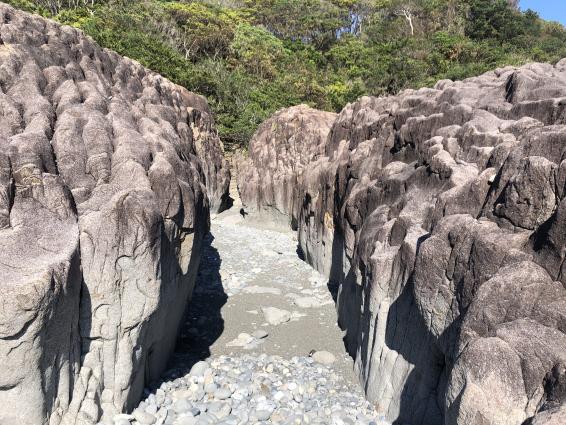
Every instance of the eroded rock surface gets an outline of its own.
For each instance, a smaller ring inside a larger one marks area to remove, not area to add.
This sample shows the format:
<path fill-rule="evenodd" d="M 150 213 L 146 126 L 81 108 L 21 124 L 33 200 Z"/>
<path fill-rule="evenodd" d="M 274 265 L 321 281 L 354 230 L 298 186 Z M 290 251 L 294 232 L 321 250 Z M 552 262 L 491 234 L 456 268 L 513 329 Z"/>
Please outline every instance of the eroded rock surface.
<path fill-rule="evenodd" d="M 227 195 L 229 176 L 205 99 L 173 84 L 136 63 L 101 48 L 77 30 L 0 5 L 0 265 L 0 359 L 0 425 L 82 424 L 111 423 L 111 417 L 137 404 L 145 385 L 161 373 L 175 342 L 177 327 L 194 283 L 201 242 L 209 226 L 209 202 L 204 183 L 209 184 L 212 206 L 220 209 Z"/>
<path fill-rule="evenodd" d="M 248 160 L 240 160 L 235 164 L 238 170 L 239 194 L 243 203 L 248 207 L 277 222 L 287 225 L 290 219 L 295 227 L 295 223 L 302 206 L 296 202 L 301 198 L 296 192 L 301 186 L 297 180 L 307 165 L 324 154 L 324 145 L 332 124 L 336 118 L 336 114 L 316 110 L 304 105 L 281 110 L 261 125 L 250 142 Z"/>
<path fill-rule="evenodd" d="M 407 90 L 397 96 L 384 98 L 365 97 L 347 107 L 338 115 L 327 138 L 304 136 L 300 127 L 285 135 L 263 133 L 279 128 L 281 116 L 300 121 L 301 111 L 283 111 L 264 124 L 251 149 L 248 175 L 275 175 L 296 182 L 285 212 L 296 217 L 300 243 L 307 260 L 339 285 L 337 300 L 341 325 L 346 331 L 346 344 L 356 361 L 356 368 L 370 400 L 389 420 L 412 424 L 509 425 L 558 423 L 563 416 L 566 350 L 566 262 L 566 114 L 566 61 L 556 65 L 534 64 L 519 68 L 505 68 L 460 82 L 440 81 L 433 89 Z M 239 182 L 244 204 L 252 200 L 271 207 L 271 199 L 262 195 L 271 179 L 243 179 Z M 284 164 L 294 162 L 291 156 L 280 162 L 278 153 L 286 150 L 290 140 L 302 140 L 304 151 L 317 152 L 297 173 Z"/>

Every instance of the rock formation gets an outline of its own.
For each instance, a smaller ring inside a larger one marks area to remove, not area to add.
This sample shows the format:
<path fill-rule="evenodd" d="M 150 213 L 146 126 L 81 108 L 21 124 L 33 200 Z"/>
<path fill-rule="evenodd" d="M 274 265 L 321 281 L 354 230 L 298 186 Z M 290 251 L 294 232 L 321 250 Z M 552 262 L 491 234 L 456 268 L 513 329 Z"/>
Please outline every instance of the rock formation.
<path fill-rule="evenodd" d="M 459 82 L 440 81 L 434 88 L 404 91 L 397 96 L 381 98 L 365 97 L 345 107 L 331 126 L 328 137 L 323 137 L 330 119 L 304 108 L 282 111 L 263 125 L 250 145 L 250 159 L 241 165 L 243 178 L 238 181 L 243 202 L 263 209 L 275 206 L 290 217 L 299 231 L 299 240 L 307 260 L 339 286 L 337 296 L 340 324 L 346 331 L 345 339 L 368 397 L 389 420 L 414 425 L 507 425 L 564 423 L 566 392 L 566 141 L 566 60 L 554 66 L 537 63 L 519 68 L 509 67 Z M 287 122 L 310 122 L 317 131 Z M 297 153 L 293 140 L 304 144 Z"/>
<path fill-rule="evenodd" d="M 20 12 L 0 3 L 0 247 L 0 301 L 0 406 L 0 425 L 40 425 L 112 423 L 112 416 L 136 405 L 146 384 L 162 372 L 175 341 L 177 327 L 194 283 L 201 241 L 209 226 L 209 202 L 204 184 L 208 184 L 212 207 L 219 209 L 226 202 L 229 176 L 206 101 L 146 69 L 139 64 L 98 46 L 78 30 Z"/>
<path fill-rule="evenodd" d="M 273 221 L 287 224 L 290 220 L 295 222 L 301 207 L 297 202 L 301 197 L 295 192 L 299 189 L 297 179 L 305 167 L 324 154 L 324 143 L 337 114 L 315 110 L 305 105 L 301 105 L 278 112 L 260 126 L 250 142 L 248 163 L 241 158 L 237 158 L 236 165 L 238 172 L 239 192 L 243 203 L 252 211 L 259 211 Z"/>

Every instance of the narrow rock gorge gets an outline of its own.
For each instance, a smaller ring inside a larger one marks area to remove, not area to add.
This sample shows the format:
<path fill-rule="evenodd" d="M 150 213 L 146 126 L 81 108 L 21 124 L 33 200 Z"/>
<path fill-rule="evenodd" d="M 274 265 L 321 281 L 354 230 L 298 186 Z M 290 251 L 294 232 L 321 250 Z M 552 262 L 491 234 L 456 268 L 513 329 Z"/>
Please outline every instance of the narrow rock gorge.
<path fill-rule="evenodd" d="M 346 106 L 338 116 L 301 106 L 283 110 L 262 125 L 250 143 L 249 159 L 239 159 L 239 190 L 246 210 L 279 222 L 283 220 L 298 231 L 300 245 L 307 261 L 330 278 L 330 287 L 336 289 L 339 323 L 345 331 L 345 345 L 355 360 L 355 368 L 370 401 L 390 422 L 417 425 L 514 425 L 566 423 L 566 334 L 565 246 L 566 232 L 566 128 L 565 123 L 566 61 L 554 65 L 534 64 L 518 68 L 508 67 L 459 82 L 439 81 L 434 88 L 404 91 L 397 96 L 377 98 L 366 97 Z"/>
<path fill-rule="evenodd" d="M 300 423 L 428 425 L 564 425 L 566 414 L 566 62 L 502 68 L 465 81 L 440 81 L 434 86 L 387 97 L 364 97 L 335 114 L 302 105 L 282 110 L 261 125 L 250 143 L 248 155 L 234 158 L 243 209 L 216 216 L 230 207 L 230 170 L 207 101 L 129 59 L 102 48 L 78 30 L 0 4 L 0 258 L 0 358 L 0 425 L 190 424 L 231 423 Z M 356 374 L 371 405 L 343 377 L 351 359 L 336 350 L 333 301 Z M 293 235 L 262 226 L 265 222 L 297 231 L 298 248 Z M 170 381 L 163 380 L 169 359 L 178 360 Z M 189 305 L 199 273 L 198 307 Z M 222 306 L 231 324 L 223 338 Z M 251 350 L 244 355 L 232 356 L 232 350 Z M 202 345 L 190 347 L 196 334 Z M 217 220 L 211 234 L 211 212 Z M 215 350 L 222 355 L 204 361 Z"/>
<path fill-rule="evenodd" d="M 143 388 L 162 373 L 176 340 L 178 326 L 195 281 L 202 241 L 209 228 L 209 210 L 222 211 L 228 199 L 229 173 L 206 101 L 136 63 L 100 47 L 77 30 L 0 5 L 0 210 L 0 292 L 0 356 L 3 362 L 0 377 L 0 423 L 4 425 L 95 424 L 133 407 L 139 401 Z"/>

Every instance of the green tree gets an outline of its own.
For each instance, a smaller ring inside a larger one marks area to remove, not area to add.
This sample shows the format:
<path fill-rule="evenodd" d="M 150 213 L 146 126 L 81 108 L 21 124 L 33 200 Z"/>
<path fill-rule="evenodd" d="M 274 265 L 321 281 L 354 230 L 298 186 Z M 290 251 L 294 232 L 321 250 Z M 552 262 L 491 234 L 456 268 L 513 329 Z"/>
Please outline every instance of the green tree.
<path fill-rule="evenodd" d="M 245 146 L 259 124 L 278 109 L 303 102 L 321 109 L 338 111 L 347 103 L 363 95 L 395 94 L 402 89 L 433 85 L 439 79 L 462 79 L 503 65 L 519 65 L 531 61 L 555 62 L 566 56 L 566 31 L 561 24 L 543 21 L 534 11 L 521 12 L 513 0 L 143 0 L 6 0 L 16 7 L 56 19 L 60 22 L 80 28 L 102 45 L 137 60 L 175 82 L 206 96 L 214 112 L 220 135 L 228 148 Z"/>
<path fill-rule="evenodd" d="M 468 0 L 469 8 L 469 14 L 466 29 L 466 34 L 473 39 L 479 40 L 492 38 L 502 40 L 510 40 L 522 34 L 526 30 L 523 26 L 524 18 L 522 14 L 510 6 L 507 0 Z"/>

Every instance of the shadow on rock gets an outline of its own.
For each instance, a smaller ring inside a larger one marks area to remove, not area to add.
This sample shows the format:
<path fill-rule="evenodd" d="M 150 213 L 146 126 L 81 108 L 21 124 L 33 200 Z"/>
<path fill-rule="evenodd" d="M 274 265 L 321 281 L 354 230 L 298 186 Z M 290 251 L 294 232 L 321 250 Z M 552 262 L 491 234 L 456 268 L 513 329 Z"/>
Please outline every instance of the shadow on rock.
<path fill-rule="evenodd" d="M 181 326 L 175 352 L 169 364 L 176 366 L 168 371 L 173 375 L 182 376 L 190 371 L 191 367 L 198 361 L 206 359 L 211 355 L 210 348 L 215 341 L 221 336 L 224 330 L 224 321 L 221 314 L 221 310 L 228 298 L 224 290 L 220 273 L 221 259 L 217 250 L 211 245 L 215 237 L 209 233 L 204 240 L 201 260 L 196 283 L 192 298 L 188 304 L 184 322 Z"/>
<path fill-rule="evenodd" d="M 370 303 L 363 300 L 370 300 L 372 282 L 366 280 L 368 275 L 365 269 L 359 271 L 363 281 L 359 282 L 354 269 L 344 265 L 344 238 L 340 232 L 336 231 L 333 238 L 332 261 L 329 284 L 329 289 L 335 298 L 338 316 L 338 324 L 344 332 L 343 340 L 346 351 L 352 357 L 363 367 L 361 381 L 365 382 L 364 389 L 367 395 L 370 391 L 369 385 L 371 377 L 379 376 L 378 382 L 393 376 L 402 382 L 395 382 L 394 378 L 391 383 L 393 394 L 398 395 L 398 417 L 393 421 L 393 425 L 435 425 L 443 423 L 443 416 L 438 401 L 439 394 L 444 394 L 446 382 L 446 367 L 444 357 L 435 347 L 434 340 L 418 310 L 414 296 L 414 282 L 411 275 L 398 295 L 394 299 L 385 317 L 370 312 Z M 400 357 L 394 362 L 399 371 L 379 361 L 372 360 L 373 356 Z M 376 332 L 383 327 L 377 322 L 386 319 L 385 334 L 382 341 Z M 410 364 L 412 369 L 403 377 L 403 368 L 397 365 Z M 382 371 L 374 371 L 372 367 L 381 367 Z M 357 267 L 364 267 L 361 261 Z M 418 246 L 425 240 L 423 237 Z M 363 309 L 360 315 L 360 305 Z"/>
<path fill-rule="evenodd" d="M 306 261 L 306 256 L 301 246 L 300 247 L 300 243 L 297 244 L 296 253 L 298 258 L 302 261 Z"/>

